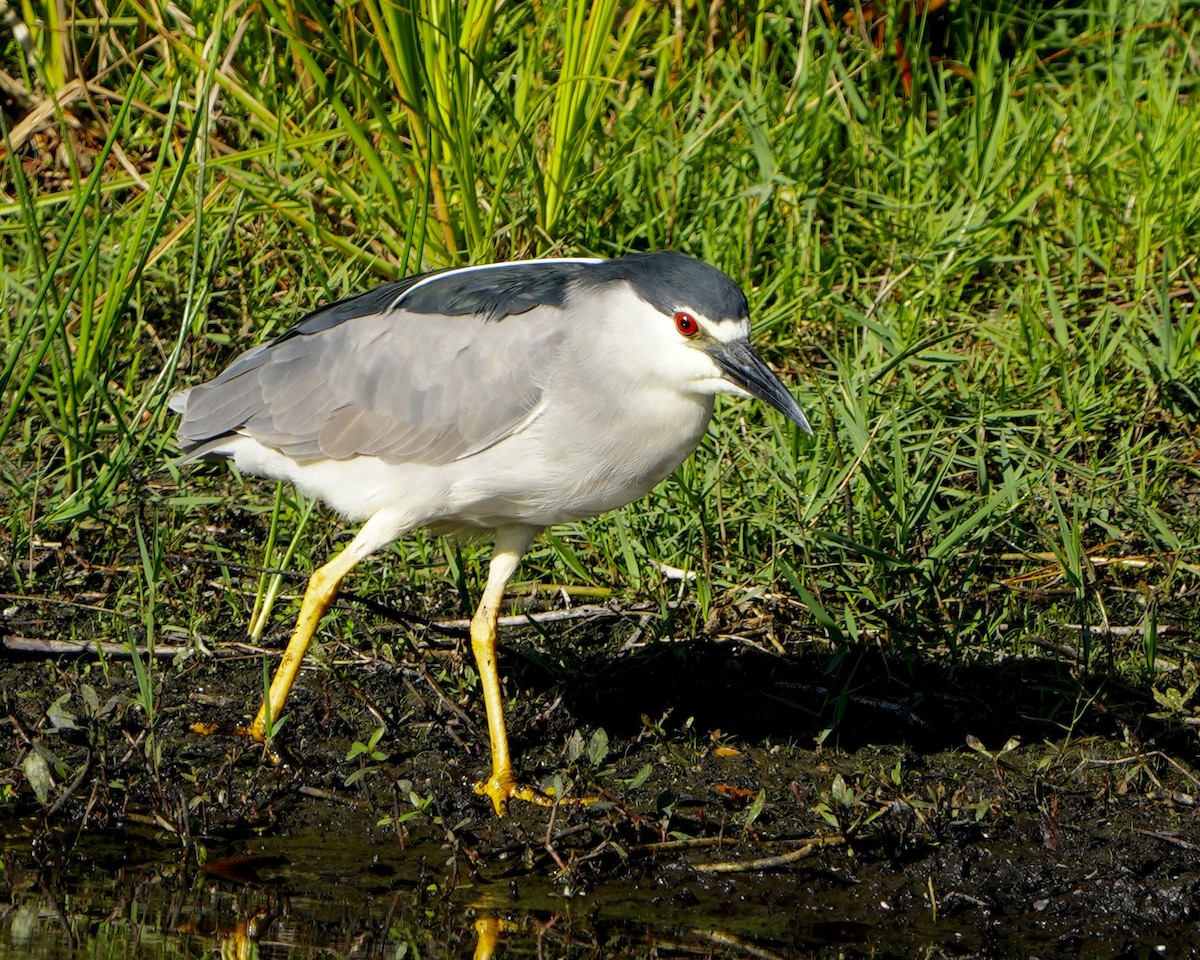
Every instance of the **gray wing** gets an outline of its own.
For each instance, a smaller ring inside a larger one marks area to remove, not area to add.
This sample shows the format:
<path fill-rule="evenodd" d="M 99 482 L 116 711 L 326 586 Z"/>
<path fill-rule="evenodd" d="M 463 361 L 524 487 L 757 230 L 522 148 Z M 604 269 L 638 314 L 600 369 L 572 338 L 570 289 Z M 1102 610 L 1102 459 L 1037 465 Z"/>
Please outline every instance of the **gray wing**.
<path fill-rule="evenodd" d="M 411 462 L 441 465 L 483 450 L 515 432 L 535 413 L 564 337 L 563 314 L 558 304 L 544 303 L 497 321 L 481 314 L 440 316 L 399 307 L 343 318 L 333 324 L 315 324 L 309 333 L 299 327 L 277 340 L 245 352 L 218 377 L 179 396 L 174 405 L 183 408 L 179 434 L 180 447 L 191 457 L 221 456 L 221 439 L 241 433 L 298 461 L 376 456 L 389 463 Z"/>

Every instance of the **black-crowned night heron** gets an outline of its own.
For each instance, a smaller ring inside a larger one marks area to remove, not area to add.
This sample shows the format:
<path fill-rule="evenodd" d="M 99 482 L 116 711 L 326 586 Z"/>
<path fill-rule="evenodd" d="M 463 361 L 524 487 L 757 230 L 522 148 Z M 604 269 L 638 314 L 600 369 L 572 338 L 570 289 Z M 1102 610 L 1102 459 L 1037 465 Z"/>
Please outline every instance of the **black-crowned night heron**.
<path fill-rule="evenodd" d="M 244 352 L 216 379 L 173 396 L 171 406 L 182 414 L 178 441 L 187 458 L 230 458 L 241 471 L 287 481 L 363 526 L 345 549 L 311 575 L 296 626 L 260 712 L 245 733 L 263 742 L 269 717 L 278 719 L 318 624 L 348 572 L 361 560 L 416 527 L 449 534 L 493 531 L 495 540 L 486 586 L 471 625 L 472 646 L 481 679 L 491 743 L 492 777 L 475 785 L 503 816 L 512 797 L 542 803 L 546 797 L 515 779 L 508 747 L 496 660 L 497 619 L 506 585 L 532 539 L 546 526 L 604 513 L 640 497 L 675 470 L 702 439 L 718 393 L 760 397 L 808 433 L 810 427 L 794 399 L 749 344 L 748 300 L 724 272 L 680 253 L 660 252 L 611 259 L 547 259 L 450 269 L 401 280 L 320 308 L 277 339 Z"/>

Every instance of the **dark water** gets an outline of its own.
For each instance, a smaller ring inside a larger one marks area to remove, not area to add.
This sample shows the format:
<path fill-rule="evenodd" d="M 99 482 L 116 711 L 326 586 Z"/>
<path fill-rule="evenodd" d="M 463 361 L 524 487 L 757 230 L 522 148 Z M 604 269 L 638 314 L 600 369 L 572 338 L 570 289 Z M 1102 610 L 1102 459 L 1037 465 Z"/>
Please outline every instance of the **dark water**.
<path fill-rule="evenodd" d="M 823 869 L 702 881 L 678 863 L 661 863 L 584 890 L 539 874 L 517 859 L 470 864 L 436 841 L 409 846 L 311 827 L 285 836 L 253 838 L 186 853 L 159 838 L 124 832 L 74 845 L 33 836 L 10 824 L 5 844 L 0 958 L 193 958 L 214 955 L 237 958 L 591 957 L 847 957 L 1190 956 L 1184 943 L 1068 941 L 1017 918 L 995 917 L 989 925 L 937 917 L 919 898 L 880 900 L 878 888 Z"/>
<path fill-rule="evenodd" d="M 618 956 L 667 949 L 713 956 L 780 955 L 790 923 L 738 911 L 724 922 L 694 910 L 700 901 L 686 896 L 686 908 L 665 902 L 655 909 L 656 892 L 636 886 L 582 892 L 549 879 L 532 879 L 523 865 L 501 860 L 475 871 L 455 861 L 440 844 L 401 847 L 310 829 L 290 836 L 244 840 L 230 850 L 203 850 L 208 866 L 197 869 L 182 852 L 139 837 L 91 838 L 74 851 L 40 851 L 11 837 L 5 855 L 6 902 L 0 930 L 0 958 L 151 957 L 194 957 L 216 952 L 224 956 L 355 957 L 375 958 L 485 956 L 493 938 L 497 955 Z"/>
<path fill-rule="evenodd" d="M 739 894 L 735 886 L 696 887 L 674 873 L 584 891 L 531 874 L 524 864 L 502 860 L 475 868 L 456 862 L 441 844 L 401 847 L 311 829 L 291 836 L 244 840 L 230 850 L 203 850 L 209 866 L 197 869 L 182 852 L 136 836 L 93 839 L 71 852 L 39 850 L 11 836 L 5 854 L 6 902 L 0 930 L 0 958 L 198 957 L 214 953 L 231 957 L 419 957 L 500 956 L 848 956 L 870 954 L 871 930 L 852 923 L 841 929 L 799 909 L 773 909 Z M 827 923 L 822 937 L 829 952 L 813 942 L 814 922 Z"/>

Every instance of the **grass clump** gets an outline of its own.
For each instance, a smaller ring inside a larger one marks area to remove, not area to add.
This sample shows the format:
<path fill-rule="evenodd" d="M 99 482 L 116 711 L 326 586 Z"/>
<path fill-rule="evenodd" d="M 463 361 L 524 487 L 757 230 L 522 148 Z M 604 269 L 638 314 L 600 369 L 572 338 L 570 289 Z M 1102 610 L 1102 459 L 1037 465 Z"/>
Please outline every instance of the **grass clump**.
<path fill-rule="evenodd" d="M 178 473 L 172 465 L 170 391 L 210 375 L 248 344 L 278 333 L 312 305 L 418 269 L 499 258 L 679 247 L 723 267 L 747 288 L 766 354 L 783 369 L 818 428 L 808 442 L 754 408 L 724 406 L 702 452 L 650 499 L 593 522 L 562 527 L 526 559 L 527 577 L 584 581 L 670 596 L 650 561 L 695 572 L 702 607 L 750 591 L 786 601 L 792 641 L 821 637 L 843 651 L 877 643 L 906 657 L 1006 655 L 1039 647 L 1078 651 L 1087 666 L 1194 693 L 1197 483 L 1200 372 L 1194 252 L 1200 221 L 1200 119 L 1194 109 L 1198 7 L 1189 1 L 1061 9 L 1013 2 L 953 5 L 935 21 L 890 12 L 878 25 L 847 25 L 798 0 L 757 10 L 717 3 L 694 8 L 556 0 L 533 4 L 271 0 L 260 7 L 215 1 L 157 12 L 118 0 L 101 16 L 83 6 L 22 5 L 29 43 L 8 38 L 0 193 L 0 508 L 4 590 L 26 605 L 89 593 L 107 611 L 147 602 L 164 608 L 134 620 L 190 637 L 249 619 L 249 599 L 203 612 L 197 598 L 280 556 L 307 570 L 332 546 L 330 533 L 293 548 L 274 537 L 305 508 L 223 471 Z M 441 544 L 418 537 L 396 548 L 415 597 L 477 582 Z M 149 590 L 127 576 L 149 552 L 165 571 L 179 554 L 213 560 L 204 577 Z M 88 637 L 127 623 L 82 614 L 68 628 Z M 461 559 L 473 571 L 482 557 L 473 546 Z"/>

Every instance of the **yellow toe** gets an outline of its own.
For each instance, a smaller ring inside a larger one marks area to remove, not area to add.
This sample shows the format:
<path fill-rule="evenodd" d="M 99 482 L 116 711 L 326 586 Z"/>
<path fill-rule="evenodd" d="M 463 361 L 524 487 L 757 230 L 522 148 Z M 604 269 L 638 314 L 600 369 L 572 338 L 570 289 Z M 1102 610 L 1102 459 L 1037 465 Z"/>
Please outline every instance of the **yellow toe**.
<path fill-rule="evenodd" d="M 562 804 L 588 804 L 598 801 L 598 797 L 571 797 L 557 798 L 526 784 L 517 781 L 513 772 L 509 770 L 496 773 L 488 781 L 479 781 L 474 784 L 474 790 L 479 795 L 491 798 L 497 817 L 507 816 L 509 801 L 516 800 L 544 807 L 553 806 L 556 802 Z"/>

